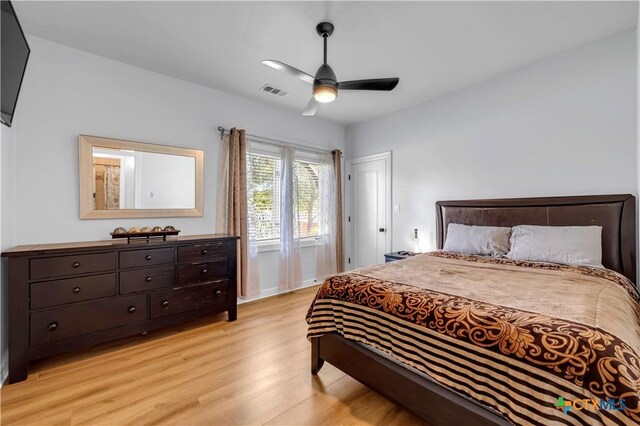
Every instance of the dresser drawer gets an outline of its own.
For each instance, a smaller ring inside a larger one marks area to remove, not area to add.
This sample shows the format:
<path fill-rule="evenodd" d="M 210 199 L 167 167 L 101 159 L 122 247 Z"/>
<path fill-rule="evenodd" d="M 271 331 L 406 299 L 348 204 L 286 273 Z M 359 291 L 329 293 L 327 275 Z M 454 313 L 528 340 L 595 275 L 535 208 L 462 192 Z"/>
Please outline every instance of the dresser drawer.
<path fill-rule="evenodd" d="M 187 246 L 181 246 L 177 248 L 178 252 L 178 262 L 202 262 L 218 258 L 227 257 L 228 253 L 228 242 L 222 242 L 220 243 L 215 243 Z M 234 240 L 233 244 L 237 244 Z"/>
<path fill-rule="evenodd" d="M 115 260 L 115 252 L 107 252 L 109 253 L 84 254 L 61 256 L 42 258 L 35 258 L 30 260 L 30 279 L 37 279 L 51 278 L 74 275 L 78 275 L 86 273 L 99 272 L 114 270 L 116 265 Z"/>
<path fill-rule="evenodd" d="M 190 264 L 182 264 L 178 265 L 178 285 L 183 286 L 193 284 L 209 282 L 229 277 L 228 276 L 228 263 L 227 259 L 221 259 L 219 260 L 204 263 Z"/>
<path fill-rule="evenodd" d="M 174 250 L 173 246 L 168 248 L 148 249 L 125 251 L 119 252 L 119 262 L 120 268 L 131 268 L 165 264 L 174 263 Z"/>
<path fill-rule="evenodd" d="M 31 309 L 38 309 L 71 303 L 111 296 L 116 295 L 116 282 L 115 273 L 97 275 L 52 281 L 33 283 L 30 286 L 30 303 Z"/>
<path fill-rule="evenodd" d="M 147 294 L 141 294 L 114 298 L 72 305 L 46 311 L 31 313 L 30 318 L 30 345 L 40 345 L 115 327 L 147 319 Z"/>
<path fill-rule="evenodd" d="M 224 280 L 216 283 L 180 288 L 167 291 L 157 292 L 150 294 L 150 315 L 152 319 L 208 307 L 215 311 L 223 311 L 227 309 L 228 301 L 228 290 L 229 286 L 228 281 Z"/>
<path fill-rule="evenodd" d="M 135 270 L 120 272 L 120 278 L 119 282 L 120 294 L 130 293 L 174 286 L 175 278 L 175 267 L 171 265 L 169 266 L 164 266 Z"/>

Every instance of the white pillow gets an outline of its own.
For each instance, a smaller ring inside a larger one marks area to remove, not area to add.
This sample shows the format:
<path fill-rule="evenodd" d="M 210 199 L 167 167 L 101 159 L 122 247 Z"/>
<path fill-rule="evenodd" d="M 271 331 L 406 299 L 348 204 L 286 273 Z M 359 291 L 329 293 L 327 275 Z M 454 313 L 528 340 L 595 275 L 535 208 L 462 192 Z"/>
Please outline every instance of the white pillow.
<path fill-rule="evenodd" d="M 559 263 L 574 265 L 579 265 L 603 268 L 602 263 L 602 226 L 546 226 L 520 225 L 512 228 L 511 239 L 511 248 L 506 257 L 510 259 Z"/>
<path fill-rule="evenodd" d="M 473 226 L 451 223 L 448 225 L 446 241 L 443 249 L 450 252 L 498 257 L 503 256 L 509 251 L 509 240 L 511 232 L 511 228 L 507 227 Z"/>

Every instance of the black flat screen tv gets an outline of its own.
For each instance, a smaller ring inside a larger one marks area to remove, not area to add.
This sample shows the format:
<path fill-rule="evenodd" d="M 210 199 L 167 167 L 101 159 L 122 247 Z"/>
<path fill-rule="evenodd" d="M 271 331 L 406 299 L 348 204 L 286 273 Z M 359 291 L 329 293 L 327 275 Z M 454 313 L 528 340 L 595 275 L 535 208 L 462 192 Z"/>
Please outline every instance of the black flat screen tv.
<path fill-rule="evenodd" d="M 0 40 L 1 44 L 0 59 L 0 86 L 1 114 L 0 121 L 9 127 L 11 127 L 20 89 L 30 52 L 28 44 L 11 2 L 7 0 L 1 0 L 1 17 Z"/>

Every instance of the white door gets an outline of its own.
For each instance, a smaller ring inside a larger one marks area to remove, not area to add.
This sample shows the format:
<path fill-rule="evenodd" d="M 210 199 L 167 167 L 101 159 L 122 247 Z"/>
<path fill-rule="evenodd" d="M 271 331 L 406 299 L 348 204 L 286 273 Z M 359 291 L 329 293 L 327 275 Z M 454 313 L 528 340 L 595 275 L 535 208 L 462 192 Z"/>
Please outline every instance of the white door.
<path fill-rule="evenodd" d="M 373 155 L 349 160 L 347 166 L 347 198 L 349 202 L 347 224 L 349 225 L 350 243 L 349 258 L 347 264 L 349 269 L 368 266 L 384 262 L 384 254 L 390 251 L 391 245 L 391 152 Z"/>

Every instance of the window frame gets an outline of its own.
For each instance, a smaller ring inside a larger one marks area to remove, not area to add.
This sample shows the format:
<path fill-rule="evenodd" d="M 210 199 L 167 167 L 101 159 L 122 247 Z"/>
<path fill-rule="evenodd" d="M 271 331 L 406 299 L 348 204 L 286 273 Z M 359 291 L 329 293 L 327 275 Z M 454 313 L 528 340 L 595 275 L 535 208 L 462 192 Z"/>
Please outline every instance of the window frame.
<path fill-rule="evenodd" d="M 259 155 L 271 157 L 276 157 L 283 162 L 283 154 L 282 150 L 283 146 L 278 146 L 258 141 L 252 140 L 250 149 L 247 154 L 249 156 L 254 155 Z M 280 250 L 280 234 L 274 238 L 254 239 L 258 252 L 276 251 Z M 296 149 L 295 154 L 294 161 L 308 162 L 321 164 L 319 153 Z M 316 247 L 318 239 L 324 234 L 318 234 L 316 235 L 306 236 L 299 239 L 301 247 Z M 281 190 L 279 194 L 281 197 Z"/>

